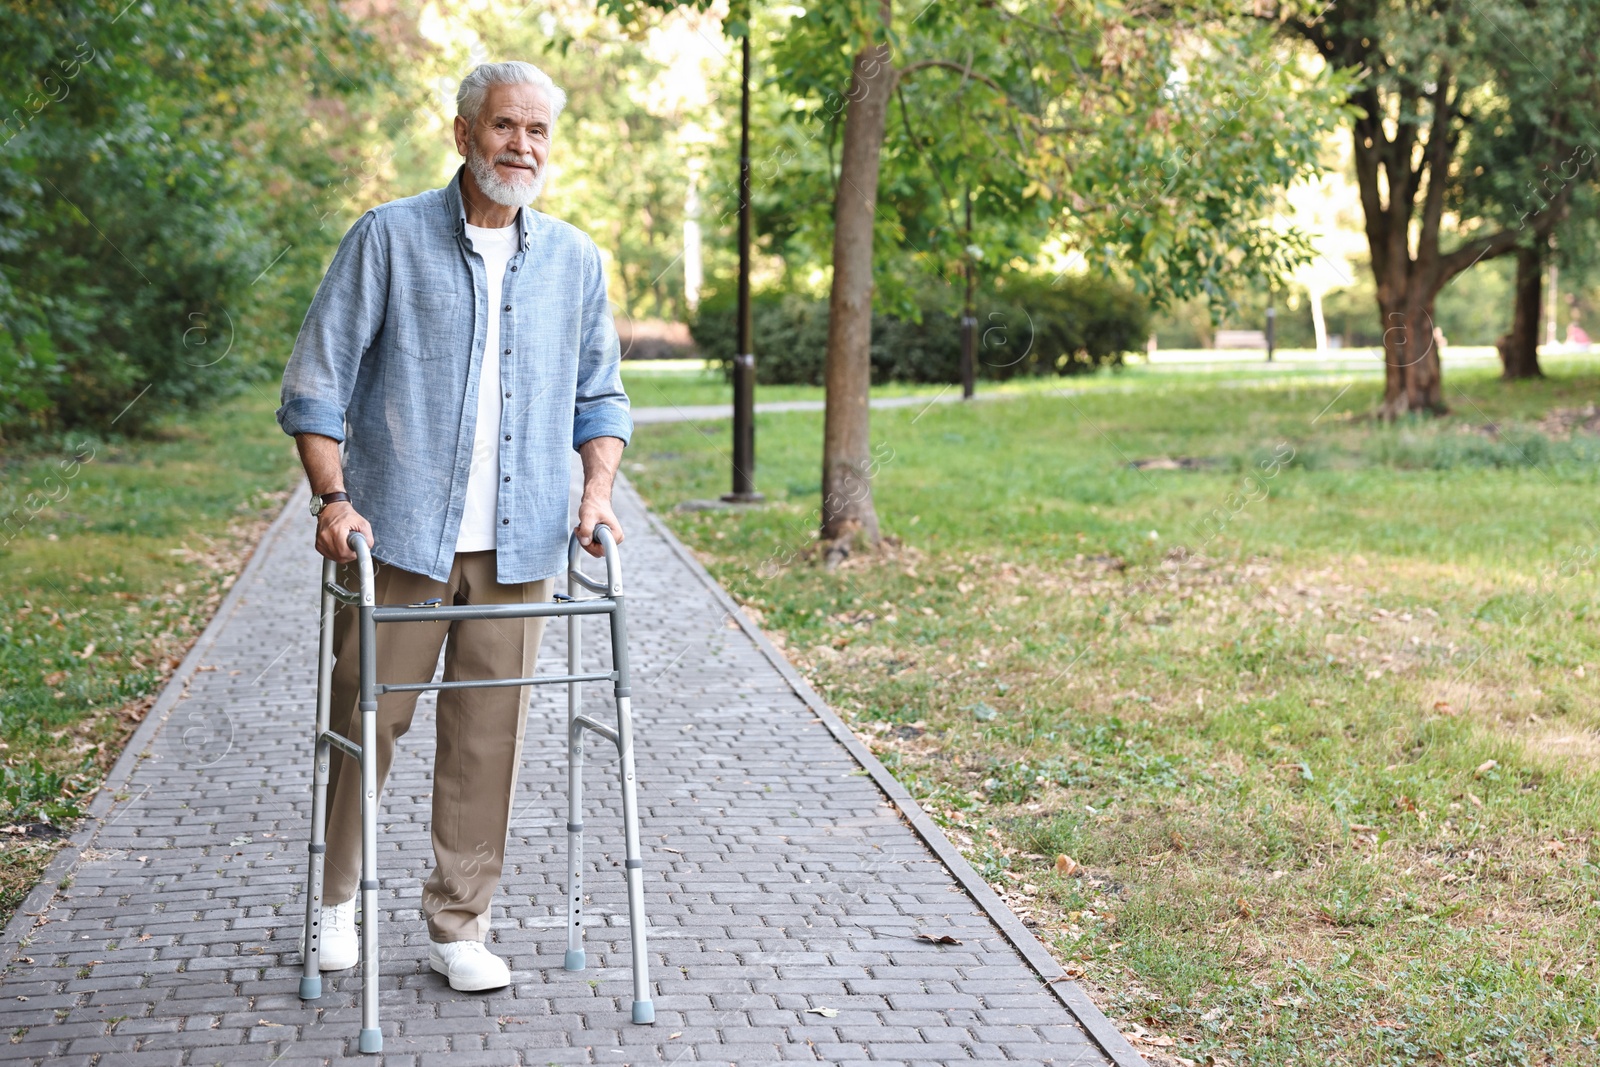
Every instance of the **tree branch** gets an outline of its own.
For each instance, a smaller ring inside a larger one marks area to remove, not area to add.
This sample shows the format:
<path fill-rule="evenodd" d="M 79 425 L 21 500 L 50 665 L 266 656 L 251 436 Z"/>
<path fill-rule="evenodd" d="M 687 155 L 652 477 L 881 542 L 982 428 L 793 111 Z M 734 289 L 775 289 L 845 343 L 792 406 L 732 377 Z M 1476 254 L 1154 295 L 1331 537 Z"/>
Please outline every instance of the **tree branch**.
<path fill-rule="evenodd" d="M 1451 69 L 1446 61 L 1441 64 L 1436 87 L 1431 97 L 1434 110 L 1424 155 L 1419 164 L 1419 183 L 1421 171 L 1426 170 L 1428 182 L 1423 208 L 1417 255 L 1419 265 L 1425 270 L 1432 269 L 1438 256 L 1438 240 L 1450 163 L 1457 141 L 1452 125 L 1455 101 L 1450 99 Z"/>

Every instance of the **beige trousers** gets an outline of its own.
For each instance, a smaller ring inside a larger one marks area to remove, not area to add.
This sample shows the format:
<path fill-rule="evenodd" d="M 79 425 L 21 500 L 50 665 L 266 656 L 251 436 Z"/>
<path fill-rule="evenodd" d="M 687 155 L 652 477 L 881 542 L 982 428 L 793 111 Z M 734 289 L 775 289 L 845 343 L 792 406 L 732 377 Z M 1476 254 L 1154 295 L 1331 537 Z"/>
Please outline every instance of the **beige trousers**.
<path fill-rule="evenodd" d="M 490 902 L 502 874 L 512 797 L 518 774 L 531 686 L 442 691 L 438 695 L 431 824 L 436 864 L 423 889 L 423 908 L 432 941 L 483 940 L 488 932 Z M 377 625 L 376 681 L 387 683 L 420 683 L 430 681 L 443 646 L 445 681 L 533 676 L 545 619 L 528 619 L 385 623 Z M 447 582 L 441 582 L 385 564 L 375 564 L 375 600 L 380 604 L 411 604 L 437 596 L 446 604 L 485 604 L 551 600 L 553 579 L 504 586 L 495 580 L 496 552 L 457 553 Z M 360 764 L 335 748 L 329 778 L 325 898 L 330 904 L 353 899 L 360 881 Z M 357 610 L 343 606 L 336 612 L 330 722 L 333 729 L 360 741 Z M 390 768 L 396 740 L 410 728 L 419 692 L 388 693 L 379 697 L 376 728 L 377 779 L 381 790 Z M 354 564 L 340 566 L 338 582 L 351 590 L 359 584 Z"/>

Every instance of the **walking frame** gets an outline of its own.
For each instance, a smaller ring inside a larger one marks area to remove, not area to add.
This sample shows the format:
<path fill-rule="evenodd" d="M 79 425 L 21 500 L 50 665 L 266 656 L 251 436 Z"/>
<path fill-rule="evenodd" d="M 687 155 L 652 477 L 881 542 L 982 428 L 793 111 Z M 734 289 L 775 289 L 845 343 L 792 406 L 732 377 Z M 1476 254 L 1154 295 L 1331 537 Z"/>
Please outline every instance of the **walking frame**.
<path fill-rule="evenodd" d="M 331 750 L 337 748 L 360 762 L 362 831 L 361 930 L 362 1021 L 358 1047 L 363 1054 L 380 1052 L 378 928 L 376 721 L 378 696 L 390 692 L 565 684 L 568 691 L 568 898 L 566 971 L 582 971 L 586 964 L 583 925 L 583 832 L 582 783 L 585 731 L 594 733 L 616 745 L 619 757 L 633 980 L 632 1022 L 654 1023 L 654 1008 L 650 995 L 631 721 L 631 694 L 619 553 L 610 528 L 599 523 L 593 533 L 603 550 L 606 572 L 604 582 L 589 579 L 580 571 L 580 548 L 575 532 L 568 544 L 568 595 L 556 594 L 552 602 L 485 605 L 443 605 L 431 600 L 418 605 L 379 605 L 374 602 L 373 564 L 365 537 L 357 531 L 348 535 L 361 580 L 357 591 L 339 586 L 333 560 L 323 562 L 311 838 L 309 845 L 303 968 L 298 995 L 305 1000 L 319 999 L 322 989 L 319 954 L 326 839 L 327 788 Z M 466 619 L 497 619 L 565 616 L 568 627 L 568 662 L 566 674 L 512 679 L 487 679 L 390 685 L 376 680 L 376 624 Z M 335 600 L 358 608 L 359 706 L 361 733 L 360 743 L 329 729 Z M 581 619 L 590 615 L 609 616 L 612 670 L 585 673 L 581 665 Z M 612 682 L 617 716 L 614 727 L 581 712 L 583 682 Z M 578 597 L 580 588 L 600 595 Z"/>

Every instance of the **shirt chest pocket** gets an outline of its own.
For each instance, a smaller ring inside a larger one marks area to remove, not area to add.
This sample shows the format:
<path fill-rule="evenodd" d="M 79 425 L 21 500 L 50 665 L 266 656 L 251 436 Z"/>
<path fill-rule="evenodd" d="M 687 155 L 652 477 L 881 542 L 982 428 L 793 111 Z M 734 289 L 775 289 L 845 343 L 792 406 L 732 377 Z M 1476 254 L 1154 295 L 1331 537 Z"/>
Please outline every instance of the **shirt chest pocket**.
<path fill-rule="evenodd" d="M 408 289 L 399 297 L 400 313 L 394 325 L 396 348 L 406 356 L 424 361 L 433 361 L 466 353 L 470 339 L 464 332 L 470 333 L 470 320 L 465 300 L 453 292 L 446 290 Z"/>

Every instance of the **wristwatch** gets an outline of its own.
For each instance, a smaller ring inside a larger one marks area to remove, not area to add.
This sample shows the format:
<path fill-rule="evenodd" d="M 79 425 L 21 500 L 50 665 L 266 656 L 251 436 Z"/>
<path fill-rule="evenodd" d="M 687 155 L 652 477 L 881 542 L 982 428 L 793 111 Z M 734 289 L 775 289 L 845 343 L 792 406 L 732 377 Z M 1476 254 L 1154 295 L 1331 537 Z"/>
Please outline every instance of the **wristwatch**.
<path fill-rule="evenodd" d="M 340 491 L 317 495 L 313 495 L 310 504 L 310 512 L 313 517 L 318 516 L 327 505 L 338 502 L 347 502 L 351 499 L 348 494 Z"/>

